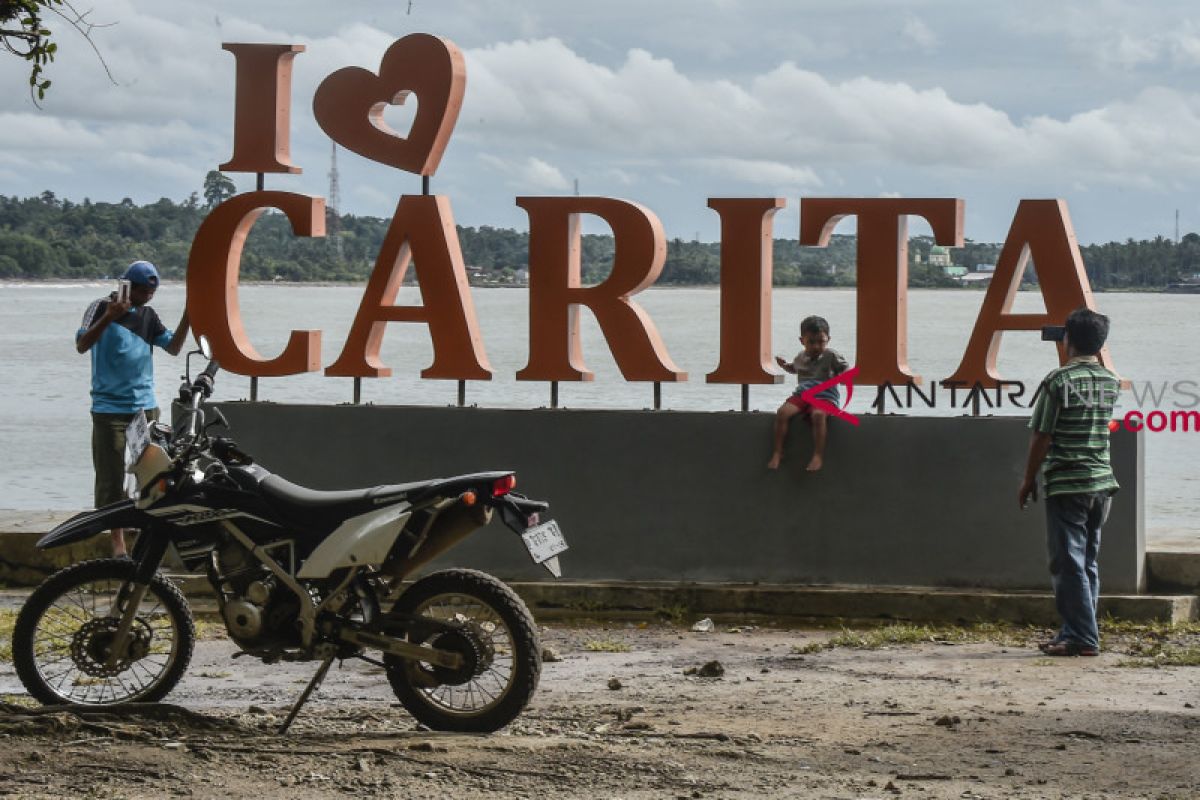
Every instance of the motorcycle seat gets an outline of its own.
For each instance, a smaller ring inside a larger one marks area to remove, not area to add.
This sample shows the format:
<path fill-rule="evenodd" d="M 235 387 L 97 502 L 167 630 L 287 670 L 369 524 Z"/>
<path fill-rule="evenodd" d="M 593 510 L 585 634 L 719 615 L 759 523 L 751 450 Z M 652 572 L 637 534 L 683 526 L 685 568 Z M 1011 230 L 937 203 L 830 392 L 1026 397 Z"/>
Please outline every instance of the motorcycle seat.
<path fill-rule="evenodd" d="M 378 510 L 405 500 L 417 505 L 430 496 L 445 496 L 487 484 L 512 473 L 503 471 L 478 473 L 399 484 L 381 485 L 364 489 L 340 490 L 315 490 L 291 482 L 256 464 L 231 468 L 230 474 L 244 489 L 256 492 L 290 524 L 301 530 L 323 534 L 335 528 L 348 518 Z"/>
<path fill-rule="evenodd" d="M 421 489 L 433 481 L 425 481 L 403 484 L 385 485 L 364 489 L 342 490 L 316 490 L 292 483 L 277 475 L 270 475 L 258 484 L 263 495 L 271 503 L 297 515 L 317 514 L 317 516 L 346 518 L 371 511 L 400 501 L 416 490 Z"/>

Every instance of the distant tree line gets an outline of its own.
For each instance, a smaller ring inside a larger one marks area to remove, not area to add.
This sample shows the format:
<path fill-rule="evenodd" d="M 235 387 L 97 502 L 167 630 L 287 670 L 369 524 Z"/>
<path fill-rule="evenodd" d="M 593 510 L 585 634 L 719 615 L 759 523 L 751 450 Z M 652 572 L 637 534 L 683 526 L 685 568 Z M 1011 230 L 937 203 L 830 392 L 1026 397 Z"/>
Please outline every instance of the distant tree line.
<path fill-rule="evenodd" d="M 114 276 L 134 259 L 150 259 L 168 279 L 183 279 L 192 239 L 207 213 L 236 190 L 229 180 L 215 171 L 207 177 L 202 191 L 177 204 L 166 198 L 139 207 L 128 198 L 116 203 L 64 200 L 47 191 L 34 198 L 0 197 L 0 279 L 94 279 Z M 296 238 L 285 215 L 268 212 L 253 227 L 242 258 L 242 278 L 254 281 L 365 281 L 372 271 L 390 220 L 345 214 L 340 216 L 340 248 L 328 239 Z M 1165 238 L 1088 246 L 1080 248 L 1094 289 L 1158 289 L 1200 273 L 1200 236 L 1192 232 L 1177 243 Z M 853 286 L 855 282 L 856 237 L 835 234 L 827 248 L 801 247 L 796 240 L 774 240 L 774 284 L 782 286 Z M 528 233 L 499 227 L 457 228 L 465 262 L 479 280 L 491 283 L 512 282 L 517 271 L 527 269 Z M 660 284 L 687 285 L 717 284 L 720 276 L 720 244 L 670 239 Z M 918 287 L 960 286 L 939 267 L 929 264 L 930 237 L 910 238 L 910 285 Z M 602 281 L 611 268 L 615 242 L 610 235 L 584 235 L 582 242 L 582 266 L 585 282 Z M 1001 244 L 967 242 L 964 247 L 950 249 L 952 263 L 972 269 L 997 262 Z"/>

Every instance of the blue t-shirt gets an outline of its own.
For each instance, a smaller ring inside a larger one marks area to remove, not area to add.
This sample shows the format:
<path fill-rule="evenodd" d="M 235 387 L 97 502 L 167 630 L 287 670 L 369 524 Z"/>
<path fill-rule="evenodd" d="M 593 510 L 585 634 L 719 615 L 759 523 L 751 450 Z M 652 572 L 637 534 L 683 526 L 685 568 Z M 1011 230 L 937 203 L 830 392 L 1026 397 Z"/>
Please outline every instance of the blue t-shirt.
<path fill-rule="evenodd" d="M 173 338 L 173 332 L 167 330 L 154 310 L 148 306 L 134 307 L 122 318 L 112 321 L 105 329 L 90 351 L 92 371 L 92 411 L 96 413 L 127 414 L 157 407 L 154 384 L 152 346 L 167 347 Z M 86 311 L 76 336 L 76 341 L 103 315 L 112 297 L 94 301 Z"/>

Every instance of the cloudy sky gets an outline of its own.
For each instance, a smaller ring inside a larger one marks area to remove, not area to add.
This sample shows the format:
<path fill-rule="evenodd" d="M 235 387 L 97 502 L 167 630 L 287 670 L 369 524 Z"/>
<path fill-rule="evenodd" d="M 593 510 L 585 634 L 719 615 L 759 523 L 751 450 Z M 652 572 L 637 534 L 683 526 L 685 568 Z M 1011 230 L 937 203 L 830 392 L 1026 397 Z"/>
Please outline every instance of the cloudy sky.
<path fill-rule="evenodd" d="M 91 35 L 116 80 L 111 83 L 83 37 L 59 29 L 60 55 L 47 71 L 54 84 L 40 110 L 29 100 L 25 62 L 0 53 L 0 194 L 29 196 L 47 189 L 72 200 L 184 200 L 232 151 L 234 61 L 221 42 L 295 43 L 308 48 L 295 59 L 291 150 L 301 176 L 268 176 L 268 187 L 327 196 L 330 142 L 312 118 L 311 101 L 317 83 L 335 69 L 353 64 L 374 70 L 390 42 L 418 30 L 450 38 L 464 51 L 468 72 L 464 111 L 432 187 L 451 198 L 459 224 L 525 228 L 526 216 L 512 201 L 519 195 L 591 194 L 637 200 L 659 215 L 670 237 L 716 239 L 719 223 L 707 197 L 782 195 L 789 205 L 777 218 L 776 235 L 795 236 L 800 196 L 960 197 L 966 199 L 966 236 L 981 241 L 1003 240 L 1020 197 L 1064 197 L 1082 243 L 1173 235 L 1178 209 L 1183 233 L 1200 227 L 1200 9 L 1194 2 L 1039 2 L 965 3 L 960 0 L 684 0 L 573 2 L 562 0 L 349 0 L 339 3 L 285 0 L 74 0 L 100 27 Z M 420 179 L 340 150 L 342 209 L 351 213 L 388 216 L 400 194 L 420 191 Z M 384 118 L 402 130 L 412 109 L 393 107 Z M 240 189 L 253 189 L 254 176 L 234 175 Z"/>

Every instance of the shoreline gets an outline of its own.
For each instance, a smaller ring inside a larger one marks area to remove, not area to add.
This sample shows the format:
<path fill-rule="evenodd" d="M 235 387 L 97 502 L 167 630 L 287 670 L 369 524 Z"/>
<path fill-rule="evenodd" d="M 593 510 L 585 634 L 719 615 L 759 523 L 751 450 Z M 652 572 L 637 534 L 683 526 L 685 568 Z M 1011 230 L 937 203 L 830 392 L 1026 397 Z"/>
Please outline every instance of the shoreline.
<path fill-rule="evenodd" d="M 52 278 L 39 279 L 0 279 L 0 287 L 13 288 L 75 288 L 92 286 L 101 287 L 109 286 L 117 279 L 75 278 Z M 365 278 L 361 281 L 273 281 L 239 280 L 239 286 L 260 287 L 264 286 L 299 287 L 365 287 L 367 282 Z M 1102 294 L 1187 295 L 1191 292 L 1170 291 L 1161 287 L 1136 287 L 1103 289 L 1092 287 L 1093 293 Z M 909 291 L 951 292 L 974 291 L 987 291 L 987 286 L 910 286 Z M 771 289 L 800 289 L 812 291 L 857 291 L 857 285 L 836 286 L 772 285 Z M 721 284 L 653 284 L 646 289 L 704 289 L 721 290 Z M 529 289 L 527 284 L 470 283 L 470 289 Z M 184 281 L 165 277 L 161 283 L 168 286 L 183 285 Z M 1037 287 L 1020 287 L 1018 292 L 1035 292 Z M 405 281 L 404 286 L 416 286 L 414 281 Z"/>

